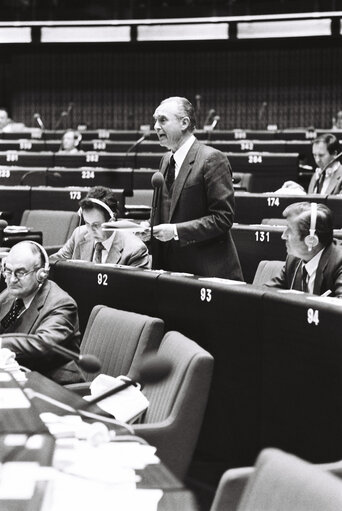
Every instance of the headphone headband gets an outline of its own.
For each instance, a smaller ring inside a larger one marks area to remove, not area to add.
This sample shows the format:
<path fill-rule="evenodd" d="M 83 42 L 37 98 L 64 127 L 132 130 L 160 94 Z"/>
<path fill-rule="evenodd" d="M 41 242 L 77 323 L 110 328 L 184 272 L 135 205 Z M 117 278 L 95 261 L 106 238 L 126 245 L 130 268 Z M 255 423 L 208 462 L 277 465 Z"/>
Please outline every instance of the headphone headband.
<path fill-rule="evenodd" d="M 107 211 L 110 216 L 110 220 L 115 219 L 115 215 L 114 213 L 108 205 L 101 200 L 96 198 L 94 198 L 86 197 L 85 199 L 90 201 L 93 203 L 98 205 Z M 80 208 L 81 210 L 82 213 L 82 208 Z"/>
<path fill-rule="evenodd" d="M 317 214 L 317 208 L 318 204 L 315 202 L 311 202 L 310 226 L 309 231 L 309 235 L 306 236 L 304 240 L 309 252 L 311 252 L 312 248 L 316 247 L 319 243 L 319 239 L 316 234 Z"/>
<path fill-rule="evenodd" d="M 48 255 L 44 247 L 38 243 L 32 240 L 26 240 L 30 243 L 36 246 L 40 251 L 43 256 L 44 260 L 44 271 L 48 272 L 50 270 L 49 259 Z"/>

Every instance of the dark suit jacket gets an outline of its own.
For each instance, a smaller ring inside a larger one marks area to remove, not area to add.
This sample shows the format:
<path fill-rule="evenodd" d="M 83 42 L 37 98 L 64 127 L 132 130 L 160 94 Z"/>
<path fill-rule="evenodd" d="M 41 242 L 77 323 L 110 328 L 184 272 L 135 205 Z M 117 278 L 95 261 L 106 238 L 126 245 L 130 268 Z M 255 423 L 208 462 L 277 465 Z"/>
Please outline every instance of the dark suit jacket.
<path fill-rule="evenodd" d="M 242 273 L 235 246 L 230 231 L 234 218 L 234 195 L 232 182 L 231 169 L 227 158 L 223 153 L 211 147 L 201 144 L 196 140 L 191 147 L 185 159 L 173 186 L 169 218 L 163 219 L 162 215 L 163 207 L 163 202 L 169 195 L 164 184 L 155 217 L 155 225 L 163 222 L 176 224 L 179 237 L 179 241 L 173 240 L 167 244 L 153 240 L 152 247 L 153 267 L 174 271 L 188 272 L 203 276 L 228 278 L 242 280 Z M 170 156 L 170 151 L 162 157 L 160 172 L 165 176 Z M 169 245 L 167 261 L 165 259 L 165 245 Z"/>
<path fill-rule="evenodd" d="M 147 247 L 138 237 L 131 233 L 117 230 L 106 261 L 106 263 L 127 265 L 131 266 L 149 268 L 149 257 Z M 71 236 L 64 246 L 56 253 L 51 255 L 49 259 L 51 263 L 60 260 L 77 259 L 85 261 L 92 261 L 94 246 L 94 241 L 89 235 L 86 226 L 81 226 L 76 228 Z"/>
<path fill-rule="evenodd" d="M 342 165 L 340 164 L 338 168 L 334 174 L 332 176 L 329 185 L 327 189 L 324 193 L 327 195 L 333 195 L 342 193 Z M 308 193 L 315 193 L 313 192 L 316 182 L 316 178 L 315 174 L 314 174 L 311 179 L 308 190 Z"/>
<path fill-rule="evenodd" d="M 316 274 L 314 285 L 314 294 L 320 295 L 330 289 L 332 292 L 331 296 L 342 297 L 342 245 L 338 244 L 335 241 L 326 247 L 320 259 Z M 284 266 L 279 275 L 275 277 L 265 284 L 264 286 L 285 289 L 296 289 L 296 273 L 298 266 L 300 263 L 300 259 L 292 256 L 288 256 Z"/>
<path fill-rule="evenodd" d="M 2 347 L 7 348 L 15 352 L 18 363 L 32 370 L 37 371 L 62 384 L 83 381 L 85 380 L 74 362 L 66 364 L 67 359 L 49 350 L 47 345 L 44 341 L 57 343 L 79 354 L 80 337 L 77 306 L 74 300 L 56 284 L 47 279 L 38 291 L 29 307 L 12 326 L 7 329 L 6 333 L 13 333 L 13 337 L 2 339 Z M 7 289 L 0 294 L 0 316 L 1 320 L 7 313 L 13 303 L 14 297 L 8 295 Z M 15 333 L 37 334 L 37 340 L 27 339 L 15 336 Z"/>

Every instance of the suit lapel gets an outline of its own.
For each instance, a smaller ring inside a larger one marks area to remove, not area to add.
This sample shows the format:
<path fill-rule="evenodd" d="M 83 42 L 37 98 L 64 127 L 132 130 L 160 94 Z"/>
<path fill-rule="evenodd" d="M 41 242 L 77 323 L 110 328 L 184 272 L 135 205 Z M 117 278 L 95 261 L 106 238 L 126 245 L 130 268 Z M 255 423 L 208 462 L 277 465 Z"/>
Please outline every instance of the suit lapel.
<path fill-rule="evenodd" d="M 196 139 L 184 160 L 173 186 L 172 196 L 171 201 L 170 213 L 169 222 L 171 219 L 173 214 L 181 193 L 188 176 L 192 169 L 195 158 L 200 146 L 200 144 Z"/>
<path fill-rule="evenodd" d="M 328 195 L 332 193 L 341 180 L 342 176 L 342 166 L 340 165 L 336 172 L 331 176 L 331 179 L 326 191 L 324 192 Z"/>
<path fill-rule="evenodd" d="M 1 308 L 1 315 L 0 320 L 4 318 L 9 311 L 13 303 L 15 298 L 8 295 L 7 295 L 3 301 Z"/>
<path fill-rule="evenodd" d="M 87 261 L 91 262 L 92 260 L 94 249 L 94 242 L 87 236 L 85 236 L 84 240 L 79 243 L 80 257 L 81 260 Z"/>
<path fill-rule="evenodd" d="M 321 288 L 324 276 L 324 274 L 327 264 L 329 260 L 332 248 L 332 244 L 330 244 L 323 252 L 321 257 L 317 268 L 315 281 L 314 284 L 314 291 L 313 289 L 314 294 L 320 295 L 321 293 Z"/>
<path fill-rule="evenodd" d="M 19 318 L 20 324 L 20 330 L 25 332 L 30 333 L 39 315 L 40 310 L 44 305 L 47 295 L 50 289 L 50 285 L 49 281 L 45 281 L 43 285 L 38 291 L 32 302 L 27 310 L 26 310 L 21 318 Z"/>
<path fill-rule="evenodd" d="M 106 262 L 114 264 L 118 263 L 120 261 L 122 252 L 124 246 L 122 237 L 120 232 L 118 230 L 115 234 L 114 239 L 110 248 Z"/>

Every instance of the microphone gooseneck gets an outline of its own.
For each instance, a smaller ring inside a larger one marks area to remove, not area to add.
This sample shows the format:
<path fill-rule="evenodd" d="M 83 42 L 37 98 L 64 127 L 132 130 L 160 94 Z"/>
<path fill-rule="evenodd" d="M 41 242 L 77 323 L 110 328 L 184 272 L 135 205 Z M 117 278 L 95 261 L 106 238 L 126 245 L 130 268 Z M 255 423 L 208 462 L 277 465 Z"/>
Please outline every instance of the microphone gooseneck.
<path fill-rule="evenodd" d="M 17 333 L 5 333 L 0 335 L 0 339 L 3 338 L 20 337 L 40 342 L 43 341 L 47 348 L 55 352 L 64 356 L 69 359 L 74 360 L 78 365 L 84 369 L 89 372 L 97 372 L 101 367 L 101 363 L 99 359 L 93 355 L 81 354 L 76 353 L 58 344 L 51 341 L 47 341 L 42 337 L 33 334 Z"/>
<path fill-rule="evenodd" d="M 155 218 L 155 215 L 159 200 L 161 188 L 162 188 L 165 181 L 164 178 L 163 174 L 159 171 L 154 173 L 151 179 L 151 183 L 154 190 L 153 194 L 151 212 L 151 234 L 150 239 L 152 242 L 153 236 L 153 230 Z"/>
<path fill-rule="evenodd" d="M 139 370 L 126 378 L 128 379 L 120 385 L 110 389 L 107 391 L 87 401 L 88 406 L 95 404 L 124 390 L 130 386 L 136 386 L 138 382 L 142 386 L 147 383 L 155 384 L 161 382 L 169 376 L 172 370 L 172 365 L 169 359 L 152 354 L 144 357 L 141 362 Z"/>

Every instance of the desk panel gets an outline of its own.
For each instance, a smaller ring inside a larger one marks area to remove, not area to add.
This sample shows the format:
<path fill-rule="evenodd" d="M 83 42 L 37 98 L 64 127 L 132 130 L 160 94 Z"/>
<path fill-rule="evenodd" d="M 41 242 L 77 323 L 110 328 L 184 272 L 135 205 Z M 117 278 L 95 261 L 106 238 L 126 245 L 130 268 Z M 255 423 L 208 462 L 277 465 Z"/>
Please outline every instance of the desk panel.
<path fill-rule="evenodd" d="M 278 195 L 270 193 L 257 193 L 235 192 L 235 221 L 242 224 L 246 224 L 261 223 L 262 219 L 267 218 L 282 218 L 282 213 L 287 206 L 293 203 L 304 201 L 315 202 L 327 204 L 327 196 L 320 196 L 312 194 L 304 196 L 292 195 Z M 341 214 L 341 221 L 340 225 L 342 225 L 342 211 Z M 336 227 L 339 227 L 338 223 L 336 223 Z"/>
<path fill-rule="evenodd" d="M 158 316 L 165 320 L 167 330 L 178 330 L 192 339 L 212 354 L 215 361 L 211 392 L 198 447 L 199 453 L 206 458 L 224 461 L 231 466 L 249 465 L 255 457 L 260 447 L 259 437 L 260 359 L 260 320 L 262 291 L 245 285 L 235 285 L 167 274 L 162 274 L 158 279 Z"/>
<path fill-rule="evenodd" d="M 11 216 L 8 224 L 19 225 L 22 215 L 23 211 L 30 208 L 30 187 L 26 186 L 19 187 L 11 186 L 0 186 L 0 205 L 1 211 L 7 211 Z"/>
<path fill-rule="evenodd" d="M 243 275 L 246 282 L 252 283 L 258 265 L 261 260 L 276 260 L 285 261 L 287 253 L 285 243 L 281 238 L 284 228 L 282 227 L 262 225 L 233 225 L 231 231 L 237 250 L 242 269 Z"/>
<path fill-rule="evenodd" d="M 126 195 L 132 195 L 133 185 L 133 171 L 130 169 L 118 169 L 114 170 L 101 168 L 68 169 L 56 167 L 54 169 L 50 169 L 47 174 L 47 186 L 58 187 L 81 187 L 86 186 L 90 187 L 97 186 L 104 186 L 115 189 L 123 189 Z"/>
<path fill-rule="evenodd" d="M 54 187 L 31 187 L 31 202 L 30 209 L 44 209 L 55 210 L 78 211 L 79 207 L 78 202 L 86 196 L 89 190 L 89 187 L 74 187 L 70 188 Z M 124 190 L 111 189 L 118 203 L 118 214 L 121 218 L 124 216 L 125 206 L 125 199 Z"/>
<path fill-rule="evenodd" d="M 47 168 L 43 167 L 28 167 L 6 166 L 2 166 L 0 169 L 0 185 L 7 186 L 19 186 L 24 185 L 37 186 L 46 184 L 47 176 Z"/>
<path fill-rule="evenodd" d="M 342 228 L 342 195 L 337 195 L 333 196 L 331 195 L 327 197 L 327 200 L 326 205 L 330 208 L 333 214 L 334 226 L 336 228 Z"/>
<path fill-rule="evenodd" d="M 121 267 L 117 265 L 96 264 L 79 261 L 80 262 L 68 261 L 64 262 L 58 262 L 52 265 L 50 274 L 52 279 L 75 299 L 79 307 L 80 325 L 83 332 L 92 308 L 97 304 L 101 304 L 129 311 L 155 316 L 157 315 L 156 281 L 160 272 L 148 271 L 131 267 Z"/>
<path fill-rule="evenodd" d="M 261 433 L 263 446 L 273 446 L 296 454 L 312 462 L 326 462 L 341 459 L 342 455 L 342 345 L 340 333 L 342 329 L 342 305 L 335 305 L 305 296 L 267 292 L 264 297 L 263 308 L 263 318 L 262 429 Z"/>
<path fill-rule="evenodd" d="M 0 152 L 0 165 L 10 166 L 31 167 L 52 167 L 54 164 L 54 153 L 50 152 L 36 152 L 14 151 L 7 151 L 5 152 Z"/>

